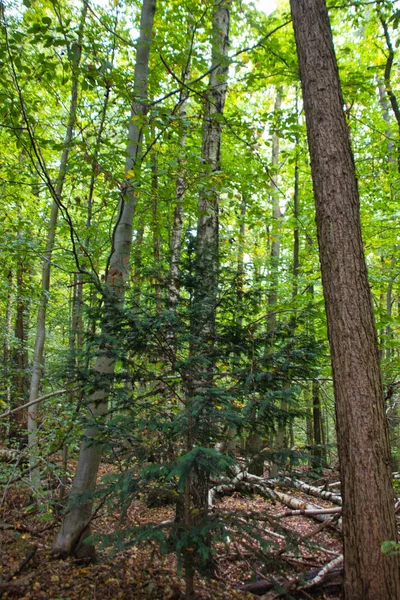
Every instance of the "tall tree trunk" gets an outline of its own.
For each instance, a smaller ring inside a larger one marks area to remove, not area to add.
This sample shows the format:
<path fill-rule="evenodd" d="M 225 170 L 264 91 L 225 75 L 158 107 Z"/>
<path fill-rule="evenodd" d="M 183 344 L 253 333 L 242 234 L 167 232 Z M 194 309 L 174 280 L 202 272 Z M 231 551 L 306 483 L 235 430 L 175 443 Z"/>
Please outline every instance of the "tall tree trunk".
<path fill-rule="evenodd" d="M 273 174 L 271 178 L 272 222 L 271 231 L 271 266 L 269 280 L 269 290 L 267 300 L 267 331 L 270 337 L 272 345 L 277 323 L 276 306 L 278 302 L 278 297 L 279 277 L 278 272 L 280 256 L 281 238 L 281 223 L 282 215 L 279 203 L 278 176 L 279 154 L 280 147 L 279 137 L 275 129 L 273 133 L 272 142 L 272 162 Z M 286 423 L 280 422 L 278 424 L 274 448 L 279 451 L 287 446 L 286 431 Z M 279 118 L 278 114 L 281 108 L 281 91 L 277 89 L 274 108 L 274 117 L 276 122 Z M 272 477 L 277 477 L 279 468 L 280 460 L 272 463 L 270 472 Z M 287 404 L 285 400 L 281 400 L 280 408 L 283 412 L 287 410 Z"/>
<path fill-rule="evenodd" d="M 38 310 L 36 332 L 29 397 L 29 402 L 33 401 L 38 397 L 41 377 L 46 331 L 46 317 L 50 286 L 50 279 L 51 259 L 54 246 L 56 229 L 58 217 L 58 201 L 62 196 L 69 155 L 76 119 L 78 96 L 79 67 L 81 58 L 84 27 L 87 11 L 87 5 L 84 1 L 82 9 L 78 32 L 78 38 L 72 64 L 72 76 L 70 102 L 67 127 L 63 147 L 58 175 L 55 187 L 55 199 L 53 200 L 47 234 L 46 246 L 44 252 L 44 261 L 42 265 L 41 296 Z M 31 470 L 30 475 L 33 488 L 37 490 L 40 488 L 40 471 L 38 465 L 39 452 L 37 436 L 38 420 L 38 405 L 32 405 L 28 414 L 28 442 L 30 450 L 29 458 Z"/>
<path fill-rule="evenodd" d="M 386 540 L 397 540 L 391 474 L 390 453 L 384 399 L 379 366 L 377 336 L 361 234 L 358 189 L 348 128 L 343 110 L 343 102 L 328 13 L 325 0 L 290 0 L 301 78 L 316 207 L 316 217 L 324 295 L 326 308 L 336 404 L 338 446 L 343 498 L 343 533 L 344 545 L 345 597 L 352 600 L 394 600 L 400 597 L 400 579 L 399 556 L 389 556 L 381 552 L 381 544 Z"/>
<path fill-rule="evenodd" d="M 187 140 L 185 120 L 187 115 L 187 103 L 189 96 L 187 88 L 181 90 L 177 115 L 181 122 L 181 131 L 179 139 L 179 145 L 182 150 L 182 152 L 178 158 L 178 172 L 175 187 L 175 203 L 170 245 L 170 260 L 168 277 L 167 282 L 167 296 L 166 301 L 167 307 L 172 313 L 171 326 L 167 336 L 169 346 L 168 350 L 171 364 L 175 364 L 176 352 L 176 347 L 174 331 L 174 321 L 176 314 L 179 297 L 180 281 L 180 265 L 183 229 L 183 219 L 184 213 L 183 202 L 186 191 L 186 171 L 184 166 L 185 158 L 185 152 Z M 191 62 L 189 57 L 186 63 L 182 70 L 181 80 L 184 84 L 189 78 Z M 191 55 L 191 44 L 188 50 L 190 58 Z M 192 26 L 189 26 L 189 33 L 192 33 Z"/>
<path fill-rule="evenodd" d="M 142 141 L 143 127 L 141 118 L 146 112 L 147 108 L 149 59 L 154 17 L 156 5 L 155 0 L 143 0 L 140 24 L 140 34 L 137 47 L 132 108 L 132 118 L 129 123 L 129 139 L 125 169 L 126 176 L 123 186 L 119 213 L 114 231 L 112 248 L 104 293 L 104 306 L 103 333 L 113 333 L 113 314 L 123 306 L 127 284 L 130 272 L 130 256 L 132 241 L 132 227 L 137 198 L 137 187 L 132 182 L 134 173 L 136 180 L 140 172 L 142 157 Z M 99 433 L 97 425 L 107 411 L 109 393 L 116 360 L 114 348 L 111 352 L 98 354 L 93 368 L 103 385 L 88 398 L 92 422 L 85 431 L 81 447 L 71 492 L 69 510 L 52 547 L 52 552 L 63 557 L 72 554 L 94 558 L 94 548 L 83 540 L 89 535 L 92 509 L 92 500 L 91 495 L 94 491 L 101 457 L 101 445 L 94 442 Z"/>
<path fill-rule="evenodd" d="M 219 248 L 219 229 L 218 225 L 219 199 L 218 183 L 215 178 L 220 169 L 221 136 L 222 130 L 221 118 L 223 114 L 227 88 L 228 65 L 227 60 L 229 40 L 229 1 L 223 0 L 215 2 L 214 6 L 212 40 L 212 66 L 220 65 L 210 73 L 203 124 L 202 147 L 202 160 L 204 168 L 204 175 L 209 180 L 208 185 L 199 193 L 196 251 L 193 300 L 191 322 L 192 339 L 190 352 L 193 363 L 201 359 L 191 371 L 187 387 L 188 411 L 198 415 L 194 418 L 190 414 L 189 419 L 187 439 L 187 452 L 191 451 L 195 441 L 200 445 L 209 443 L 212 425 L 206 413 L 212 402 L 209 391 L 212 386 L 214 354 L 217 294 L 218 290 Z M 208 486 L 207 475 L 201 468 L 195 473 L 193 469 L 188 478 L 188 490 L 185 496 L 185 525 L 189 528 L 193 526 L 194 521 L 205 517 L 208 510 Z M 197 553 L 184 551 L 184 558 L 187 588 L 186 593 L 187 598 L 193 598 L 194 558 L 199 558 Z M 193 408 L 193 401 L 200 403 L 197 409 Z M 208 535 L 203 543 L 209 544 Z"/>
<path fill-rule="evenodd" d="M 272 223 L 271 232 L 272 241 L 271 242 L 271 267 L 269 279 L 269 288 L 267 302 L 267 330 L 272 336 L 276 329 L 277 320 L 276 313 L 276 305 L 278 301 L 278 291 L 279 281 L 278 272 L 280 256 L 281 238 L 281 223 L 282 215 L 279 203 L 279 192 L 278 187 L 279 179 L 278 175 L 279 155 L 279 137 L 275 128 L 272 138 L 272 162 L 273 174 L 271 178 Z M 278 114 L 281 109 L 281 93 L 279 89 L 276 94 L 274 109 L 274 119 L 278 120 Z"/>

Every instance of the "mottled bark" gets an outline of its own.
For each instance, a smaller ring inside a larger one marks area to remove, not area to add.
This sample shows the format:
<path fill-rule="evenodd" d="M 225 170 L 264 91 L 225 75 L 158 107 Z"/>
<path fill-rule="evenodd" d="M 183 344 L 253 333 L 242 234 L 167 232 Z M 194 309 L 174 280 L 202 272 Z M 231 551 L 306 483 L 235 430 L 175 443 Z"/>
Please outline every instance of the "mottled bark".
<path fill-rule="evenodd" d="M 103 333 L 113 333 L 113 316 L 116 310 L 122 308 L 130 273 L 130 256 L 132 241 L 132 226 L 136 202 L 137 188 L 133 182 L 133 175 L 137 178 L 141 169 L 143 121 L 141 117 L 145 115 L 148 90 L 148 75 L 150 48 L 155 10 L 155 0 L 144 0 L 141 13 L 140 34 L 137 47 L 132 108 L 132 118 L 129 123 L 129 139 L 125 169 L 126 177 L 123 185 L 119 211 L 113 237 L 113 245 L 106 277 L 106 286 L 104 292 L 104 308 Z M 90 532 L 90 520 L 92 512 L 92 494 L 95 488 L 98 470 L 101 458 L 101 445 L 98 441 L 99 431 L 97 424 L 107 411 L 109 393 L 116 361 L 114 348 L 99 353 L 94 364 L 94 371 L 99 382 L 99 387 L 88 399 L 91 423 L 85 431 L 71 492 L 69 509 L 53 546 L 53 553 L 63 556 L 73 554 L 94 557 L 94 547 L 83 542 Z"/>
<path fill-rule="evenodd" d="M 211 72 L 207 91 L 202 140 L 202 159 L 204 167 L 204 174 L 207 179 L 204 188 L 199 195 L 195 276 L 195 286 L 193 308 L 195 314 L 194 323 L 194 332 L 202 338 L 208 344 L 212 346 L 215 334 L 215 317 L 218 281 L 218 241 L 219 229 L 218 225 L 219 197 L 217 174 L 220 169 L 220 157 L 222 124 L 221 119 L 224 109 L 227 87 L 228 64 L 227 60 L 229 40 L 229 12 L 228 3 L 224 1 L 215 5 L 213 24 L 212 65 L 219 64 L 219 66 Z"/>
<path fill-rule="evenodd" d="M 395 600 L 400 597 L 399 556 L 387 556 L 381 552 L 381 544 L 386 540 L 397 540 L 395 521 L 388 435 L 371 296 L 362 244 L 358 189 L 348 128 L 343 110 L 343 101 L 325 0 L 290 0 L 301 78 L 315 197 L 317 229 L 335 392 L 338 447 L 342 482 L 345 597 L 354 600 Z"/>
<path fill-rule="evenodd" d="M 183 202 L 186 190 L 186 171 L 184 166 L 185 158 L 185 150 L 187 141 L 185 121 L 187 114 L 188 89 L 182 88 L 177 115 L 181 123 L 181 132 L 179 140 L 179 147 L 183 150 L 178 158 L 178 172 L 175 187 L 175 202 L 174 213 L 170 244 L 170 262 L 168 278 L 167 295 L 167 306 L 170 311 L 176 312 L 179 296 L 179 269 L 181 254 L 183 227 Z M 189 78 L 191 61 L 188 59 L 185 66 L 182 71 L 181 81 L 186 82 Z M 171 339 L 172 346 L 175 340 Z M 188 49 L 190 55 L 191 48 Z"/>

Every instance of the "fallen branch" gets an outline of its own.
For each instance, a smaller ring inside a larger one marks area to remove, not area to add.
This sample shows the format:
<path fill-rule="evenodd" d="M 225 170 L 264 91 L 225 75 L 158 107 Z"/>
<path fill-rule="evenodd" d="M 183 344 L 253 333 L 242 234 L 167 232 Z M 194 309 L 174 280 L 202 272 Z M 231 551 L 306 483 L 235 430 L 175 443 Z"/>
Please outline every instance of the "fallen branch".
<path fill-rule="evenodd" d="M 77 388 L 71 390 L 63 389 L 55 391 L 40 397 L 25 404 L 17 407 L 11 410 L 10 409 L 4 413 L 0 415 L 0 419 L 5 418 L 14 413 L 39 403 L 49 398 L 63 394 L 69 392 L 76 390 Z"/>
<path fill-rule="evenodd" d="M 293 510 L 289 510 L 282 514 L 277 516 L 278 518 L 292 516 L 304 515 L 305 516 L 315 516 L 329 514 L 341 514 L 343 508 L 337 507 L 332 508 L 325 508 L 307 509 Z"/>
<path fill-rule="evenodd" d="M 343 555 L 339 555 L 321 568 L 311 570 L 303 574 L 297 575 L 288 579 L 282 577 L 278 577 L 273 580 L 262 580 L 237 587 L 240 591 L 249 592 L 256 595 L 261 596 L 260 600 L 274 600 L 282 596 L 298 591 L 309 589 L 323 584 L 325 580 L 332 577 L 341 576 L 342 571 L 337 569 L 343 563 Z"/>
<path fill-rule="evenodd" d="M 325 521 L 330 519 L 329 515 L 332 514 L 331 512 L 325 513 L 322 511 L 334 511 L 334 515 L 337 511 L 337 509 L 324 509 L 316 504 L 306 503 L 285 493 L 275 491 L 278 500 L 290 508 L 298 514 L 305 514 L 303 515 L 310 516 L 319 521 Z M 336 525 L 337 529 L 342 530 L 342 526 L 341 519 L 339 519 Z M 310 511 L 308 515 L 305 511 Z M 299 513 L 296 512 L 300 511 Z"/>
<path fill-rule="evenodd" d="M 315 586 L 320 584 L 324 579 L 329 572 L 334 570 L 337 567 L 343 563 L 343 555 L 340 555 L 325 565 L 319 572 L 315 577 L 308 581 L 302 586 L 298 589 L 308 589 Z"/>
<path fill-rule="evenodd" d="M 0 586 L 8 583 L 12 581 L 12 579 L 21 573 L 22 571 L 28 564 L 36 553 L 36 552 L 38 548 L 37 546 L 33 546 L 28 554 L 16 570 L 12 573 L 6 578 L 4 583 L 0 584 Z M 15 583 L 17 582 L 12 582 Z"/>

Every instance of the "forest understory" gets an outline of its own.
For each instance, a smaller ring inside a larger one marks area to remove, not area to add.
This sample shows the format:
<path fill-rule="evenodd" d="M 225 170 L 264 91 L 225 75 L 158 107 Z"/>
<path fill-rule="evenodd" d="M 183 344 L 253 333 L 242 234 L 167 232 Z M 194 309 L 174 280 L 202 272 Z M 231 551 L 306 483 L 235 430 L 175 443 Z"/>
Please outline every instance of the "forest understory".
<path fill-rule="evenodd" d="M 316 505 L 321 509 L 338 510 L 338 505 L 291 487 L 290 482 L 309 482 L 314 490 L 318 488 L 334 494 L 334 498 L 338 498 L 337 484 L 338 474 L 325 468 L 319 479 L 305 469 L 290 473 L 290 477 L 272 483 L 266 479 L 259 483 L 281 494 L 284 502 L 266 499 L 264 495 L 229 490 L 225 495 L 220 494 L 215 503 L 214 512 L 234 514 L 245 521 L 254 520 L 271 544 L 268 554 L 245 533 L 224 544 L 220 543 L 215 545 L 216 578 L 212 580 L 196 577 L 196 599 L 261 598 L 267 600 L 283 597 L 335 600 L 341 597 L 342 582 L 340 513 L 324 514 L 296 514 Z M 62 515 L 46 520 L 32 502 L 27 489 L 19 485 L 5 490 L 0 511 L 1 582 L 0 593 L 1 598 L 73 600 L 71 599 L 126 599 L 159 598 L 174 600 L 183 599 L 185 587 L 182 570 L 178 566 L 174 552 L 163 556 L 155 543 L 145 543 L 112 554 L 99 550 L 96 564 L 88 564 L 77 559 L 57 560 L 51 554 L 51 542 Z M 140 496 L 131 503 L 123 523 L 119 514 L 109 513 L 104 506 L 95 515 L 92 523 L 94 534 L 103 537 L 113 533 L 117 528 L 174 521 L 175 507 L 170 505 L 149 508 L 144 497 Z M 102 476 L 115 471 L 115 465 L 102 465 Z M 287 506 L 290 497 L 298 508 L 297 512 Z M 150 505 L 158 503 L 156 494 Z M 327 519 L 318 523 L 315 517 Z M 321 569 L 330 564 L 325 574 Z M 74 466 L 71 462 L 70 473 Z"/>

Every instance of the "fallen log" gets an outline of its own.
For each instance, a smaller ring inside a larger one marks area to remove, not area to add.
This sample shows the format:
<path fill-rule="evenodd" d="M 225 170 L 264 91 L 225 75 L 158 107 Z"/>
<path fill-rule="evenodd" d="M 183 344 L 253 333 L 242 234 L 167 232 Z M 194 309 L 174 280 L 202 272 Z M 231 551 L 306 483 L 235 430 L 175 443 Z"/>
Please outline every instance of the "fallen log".
<path fill-rule="evenodd" d="M 321 568 L 317 568 L 290 578 L 278 577 L 271 580 L 260 580 L 246 584 L 241 585 L 237 587 L 238 590 L 260 596 L 260 600 L 270 600 L 297 591 L 323 586 L 327 584 L 331 585 L 334 580 L 335 585 L 341 585 L 343 571 L 340 567 L 343 561 L 343 555 L 339 555 Z"/>
<path fill-rule="evenodd" d="M 335 507 L 333 508 L 323 508 L 315 509 L 293 510 L 289 510 L 278 517 L 298 516 L 300 515 L 307 516 L 312 516 L 336 514 L 342 514 L 342 507 Z"/>
<path fill-rule="evenodd" d="M 278 481 L 278 485 L 285 486 L 291 488 L 293 487 L 300 490 L 309 495 L 320 498 L 341 506 L 342 504 L 342 499 L 340 495 L 333 492 L 327 491 L 326 489 L 310 485 L 301 481 L 297 479 L 293 479 L 286 477 Z"/>
<path fill-rule="evenodd" d="M 319 521 L 325 521 L 330 520 L 330 513 L 325 513 L 320 511 L 329 510 L 335 510 L 333 509 L 324 509 L 316 504 L 307 503 L 282 492 L 275 491 L 275 493 L 280 502 L 284 504 L 295 511 L 301 511 L 306 515 L 305 511 L 309 511 L 309 516 Z M 341 531 L 342 529 L 341 517 L 336 523 L 335 527 Z"/>

